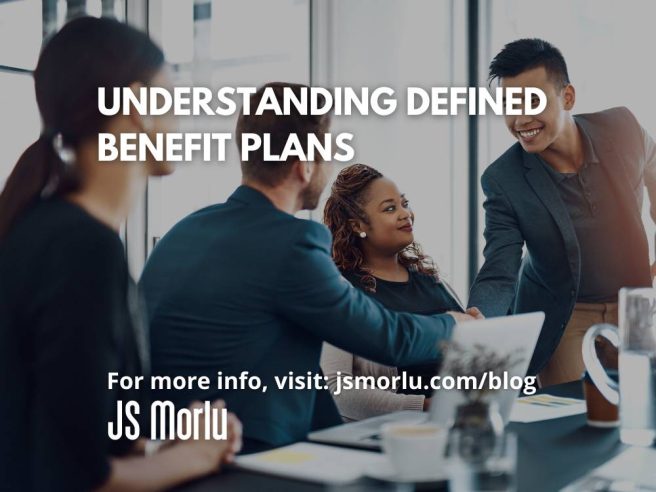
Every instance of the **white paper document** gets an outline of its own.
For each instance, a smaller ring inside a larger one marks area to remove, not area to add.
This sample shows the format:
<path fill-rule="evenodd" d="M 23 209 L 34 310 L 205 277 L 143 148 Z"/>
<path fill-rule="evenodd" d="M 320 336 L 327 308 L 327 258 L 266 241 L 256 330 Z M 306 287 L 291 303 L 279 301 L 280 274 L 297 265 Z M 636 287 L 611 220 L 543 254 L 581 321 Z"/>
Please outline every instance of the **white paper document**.
<path fill-rule="evenodd" d="M 584 400 L 571 398 L 567 398 L 544 394 L 540 394 L 519 398 L 515 401 L 510 417 L 510 422 L 528 423 L 560 418 L 585 413 L 586 411 L 586 404 Z"/>
<path fill-rule="evenodd" d="M 594 490 L 621 491 L 629 490 L 633 492 L 656 491 L 656 449 L 648 448 L 632 447 L 613 458 L 584 477 L 563 489 L 562 492 L 574 492 Z"/>
<path fill-rule="evenodd" d="M 290 478 L 322 483 L 342 484 L 354 481 L 362 477 L 369 468 L 383 465 L 387 460 L 383 454 L 373 452 L 354 450 L 311 443 L 298 443 L 269 451 L 237 457 L 236 464 L 238 468 Z"/>

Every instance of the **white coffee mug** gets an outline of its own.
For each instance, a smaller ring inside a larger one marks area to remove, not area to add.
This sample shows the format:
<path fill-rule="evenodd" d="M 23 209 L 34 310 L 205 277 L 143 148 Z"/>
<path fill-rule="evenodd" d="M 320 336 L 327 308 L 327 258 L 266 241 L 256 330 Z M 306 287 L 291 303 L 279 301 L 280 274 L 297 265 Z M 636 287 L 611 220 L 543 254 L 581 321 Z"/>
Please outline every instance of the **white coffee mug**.
<path fill-rule="evenodd" d="M 383 448 L 399 478 L 405 480 L 423 480 L 438 479 L 445 474 L 445 451 L 448 435 L 448 430 L 440 425 L 429 423 L 405 423 L 398 422 L 382 425 Z"/>

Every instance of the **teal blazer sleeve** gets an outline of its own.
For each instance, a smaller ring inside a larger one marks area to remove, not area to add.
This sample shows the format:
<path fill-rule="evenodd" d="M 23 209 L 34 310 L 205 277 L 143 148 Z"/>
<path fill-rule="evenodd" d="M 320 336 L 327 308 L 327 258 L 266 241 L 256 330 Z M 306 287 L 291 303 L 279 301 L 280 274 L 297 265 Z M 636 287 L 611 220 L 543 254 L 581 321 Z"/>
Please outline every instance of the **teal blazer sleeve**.
<path fill-rule="evenodd" d="M 439 358 L 439 342 L 450 339 L 455 320 L 450 314 L 424 316 L 388 311 L 381 305 L 353 287 L 340 273 L 330 256 L 331 236 L 326 227 L 313 221 L 298 221 L 287 257 L 277 277 L 279 281 L 276 308 L 282 316 L 316 336 L 340 348 L 383 364 L 397 366 L 432 362 Z"/>

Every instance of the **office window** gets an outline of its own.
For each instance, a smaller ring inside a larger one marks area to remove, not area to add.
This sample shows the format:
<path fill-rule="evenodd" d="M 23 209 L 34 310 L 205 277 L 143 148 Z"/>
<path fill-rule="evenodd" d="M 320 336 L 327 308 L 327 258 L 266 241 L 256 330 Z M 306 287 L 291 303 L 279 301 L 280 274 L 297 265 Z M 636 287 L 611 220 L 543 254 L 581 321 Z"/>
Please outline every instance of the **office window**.
<path fill-rule="evenodd" d="M 16 73 L 0 71 L 0 112 L 3 116 L 0 120 L 0 190 L 4 185 L 5 181 L 19 157 L 26 148 L 38 138 L 41 125 L 35 98 L 33 80 L 30 73 Z"/>
<path fill-rule="evenodd" d="M 24 69 L 34 69 L 43 37 L 42 24 L 43 24 L 41 2 L 22 0 L 13 1 L 0 3 L 0 65 Z"/>
<path fill-rule="evenodd" d="M 481 84 L 487 75 L 487 66 L 494 55 L 509 41 L 526 37 L 538 37 L 550 41 L 561 50 L 567 62 L 570 78 L 576 90 L 575 113 L 593 112 L 616 106 L 627 106 L 651 135 L 656 137 L 656 115 L 653 110 L 654 67 L 649 57 L 644 57 L 645 48 L 653 45 L 653 24 L 656 17 L 656 3 L 651 0 L 636 0 L 629 2 L 618 2 L 610 0 L 581 1 L 555 0 L 544 2 L 534 0 L 490 0 L 483 2 L 485 26 L 481 36 Z M 515 141 L 503 124 L 503 117 L 489 116 L 480 119 L 484 126 L 481 132 L 480 173 Z M 649 217 L 649 204 L 646 198 L 643 209 L 643 217 L 648 234 L 652 259 L 654 255 L 654 234 L 656 228 Z M 482 237 L 484 218 L 481 192 L 480 239 L 481 262 L 484 243 Z"/>
<path fill-rule="evenodd" d="M 43 40 L 60 28 L 68 20 L 80 15 L 111 16 L 123 20 L 125 13 L 125 2 L 121 0 L 45 0 L 12 0 L 0 2 L 0 115 L 4 115 L 0 120 L 0 190 L 4 185 L 5 181 L 21 153 L 38 137 L 41 125 L 35 98 L 31 71 L 35 68 Z"/>
<path fill-rule="evenodd" d="M 151 36 L 160 43 L 172 68 L 174 84 L 186 86 L 207 86 L 215 90 L 222 86 L 258 86 L 271 81 L 283 81 L 309 84 L 310 78 L 310 0 L 221 0 L 203 1 L 181 0 L 162 0 L 149 3 L 149 25 Z M 164 235 L 181 217 L 210 204 L 224 201 L 240 183 L 241 175 L 237 150 L 233 141 L 228 144 L 228 160 L 224 163 L 183 163 L 178 165 L 174 174 L 165 178 L 153 178 L 149 181 L 147 215 L 148 253 L 160 236 Z M 237 116 L 231 117 L 183 117 L 179 119 L 180 131 L 234 132 Z"/>

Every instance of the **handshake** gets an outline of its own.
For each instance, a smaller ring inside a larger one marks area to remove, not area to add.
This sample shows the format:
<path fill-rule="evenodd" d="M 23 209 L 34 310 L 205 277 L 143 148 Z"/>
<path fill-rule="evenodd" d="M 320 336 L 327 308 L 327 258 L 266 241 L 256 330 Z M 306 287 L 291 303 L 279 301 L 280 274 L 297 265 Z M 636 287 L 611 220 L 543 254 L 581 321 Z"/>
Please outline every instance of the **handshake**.
<path fill-rule="evenodd" d="M 485 317 L 478 308 L 474 307 L 470 307 L 464 313 L 452 311 L 445 313 L 451 315 L 455 319 L 456 323 L 458 323 L 480 319 L 484 319 Z"/>

